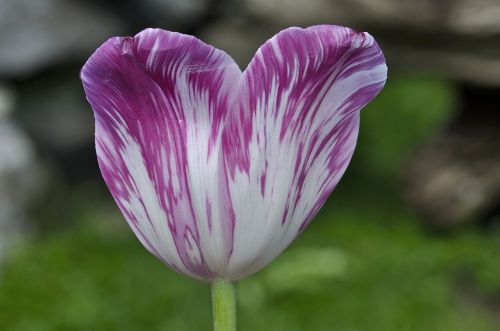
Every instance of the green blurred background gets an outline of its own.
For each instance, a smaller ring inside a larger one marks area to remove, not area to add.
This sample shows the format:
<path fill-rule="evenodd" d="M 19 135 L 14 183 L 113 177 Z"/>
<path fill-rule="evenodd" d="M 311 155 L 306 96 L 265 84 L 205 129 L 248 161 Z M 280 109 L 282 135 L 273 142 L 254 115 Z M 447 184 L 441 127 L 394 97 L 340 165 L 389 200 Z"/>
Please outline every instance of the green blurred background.
<path fill-rule="evenodd" d="M 114 34 L 130 35 L 149 25 L 195 34 L 231 53 L 243 68 L 259 44 L 285 26 L 324 23 L 349 25 L 372 33 L 388 51 L 389 77 L 385 90 L 363 111 L 358 147 L 349 169 L 322 210 L 301 237 L 281 256 L 261 272 L 237 284 L 239 330 L 438 331 L 500 331 L 500 231 L 498 225 L 499 178 L 492 175 L 484 191 L 485 201 L 466 213 L 454 215 L 458 202 L 426 209 L 426 201 L 435 197 L 418 188 L 423 183 L 435 183 L 434 163 L 444 170 L 456 166 L 455 157 L 465 170 L 477 162 L 467 154 L 438 159 L 456 146 L 444 137 L 459 137 L 459 141 L 482 141 L 482 164 L 498 153 L 494 139 L 475 140 L 477 132 L 500 129 L 495 115 L 500 109 L 496 96 L 500 82 L 496 49 L 483 46 L 499 39 L 500 23 L 492 25 L 488 15 L 480 15 L 472 1 L 424 1 L 422 5 L 384 0 L 351 2 L 315 0 L 308 3 L 290 0 L 264 2 L 257 0 L 224 1 L 182 0 L 117 1 L 5 0 L 0 5 L 0 48 L 0 79 L 0 241 L 0 330 L 17 331 L 73 330 L 211 330 L 211 312 L 209 286 L 171 271 L 143 249 L 124 221 L 98 173 L 92 144 L 93 120 L 78 79 L 78 70 L 95 47 Z M 439 192 L 440 196 L 464 190 L 459 178 Z M 463 3 L 470 4 L 468 21 L 460 25 L 460 15 L 453 15 Z M 473 180 L 494 174 L 487 166 Z M 500 8 L 495 1 L 484 1 L 483 7 Z M 458 130 L 471 122 L 477 130 Z M 434 13 L 434 5 L 445 13 Z M 428 151 L 437 149 L 436 159 Z M 436 148 L 435 140 L 445 141 Z"/>

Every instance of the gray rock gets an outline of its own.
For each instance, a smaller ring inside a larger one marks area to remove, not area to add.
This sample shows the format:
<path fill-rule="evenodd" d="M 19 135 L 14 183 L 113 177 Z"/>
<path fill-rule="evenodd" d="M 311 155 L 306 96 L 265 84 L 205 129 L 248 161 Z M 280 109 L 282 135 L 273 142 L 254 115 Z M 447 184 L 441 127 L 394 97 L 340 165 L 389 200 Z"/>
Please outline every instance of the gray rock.
<path fill-rule="evenodd" d="M 416 155 L 408 171 L 408 179 L 409 201 L 425 216 L 423 220 L 435 227 L 444 228 L 450 228 L 462 223 L 492 216 L 487 212 L 495 210 L 498 206 L 500 199 L 500 158 L 496 152 L 500 146 L 499 133 L 478 131 L 465 135 L 457 133 L 443 133 L 434 138 L 430 143 L 425 145 Z M 492 150 L 493 145 L 497 150 Z"/>
<path fill-rule="evenodd" d="M 469 221 L 484 220 L 486 223 L 497 216 L 500 209 L 500 134 L 500 103 L 498 102 L 499 88 L 492 88 L 461 86 L 461 98 L 457 115 L 450 124 L 419 149 L 405 168 L 406 190 L 409 202 L 426 217 L 421 219 L 434 227 L 449 228 Z"/>
<path fill-rule="evenodd" d="M 0 5 L 0 78 L 7 78 L 24 76 L 47 66 L 53 65 L 59 61 L 66 61 L 73 58 L 83 59 L 109 37 L 118 34 L 122 31 L 121 25 L 116 17 L 95 8 L 84 2 L 64 0 L 1 0 Z"/>

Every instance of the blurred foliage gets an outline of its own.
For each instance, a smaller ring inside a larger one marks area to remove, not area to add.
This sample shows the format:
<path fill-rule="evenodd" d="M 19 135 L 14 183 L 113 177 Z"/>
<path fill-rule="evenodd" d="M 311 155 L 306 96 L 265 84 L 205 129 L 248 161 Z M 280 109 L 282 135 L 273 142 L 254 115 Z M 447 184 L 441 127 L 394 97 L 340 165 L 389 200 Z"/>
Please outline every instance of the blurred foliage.
<path fill-rule="evenodd" d="M 363 160 L 355 164 L 365 168 L 359 170 L 375 175 L 392 175 L 401 168 L 402 164 L 415 148 L 430 138 L 430 136 L 440 128 L 450 116 L 450 112 L 455 104 L 454 92 L 451 86 L 440 80 L 432 80 L 421 78 L 413 78 L 409 80 L 402 77 L 389 78 L 384 89 L 362 112 L 361 128 L 358 147 Z"/>
<path fill-rule="evenodd" d="M 412 149 L 443 123 L 453 102 L 453 90 L 444 82 L 421 79 L 396 78 L 390 80 L 385 91 L 364 113 L 359 147 L 350 169 L 329 202 L 301 237 L 278 259 L 262 271 L 238 284 L 240 330 L 274 330 L 409 331 L 418 330 L 491 331 L 499 329 L 498 310 L 500 299 L 500 265 L 497 257 L 500 247 L 500 234 L 476 228 L 464 228 L 449 234 L 429 233 L 418 226 L 418 218 L 405 208 L 396 189 L 397 173 Z M 211 310 L 208 286 L 172 272 L 144 250 L 133 236 L 109 198 L 103 201 L 88 193 L 77 193 L 67 207 L 74 211 L 70 225 L 42 233 L 34 241 L 23 245 L 0 271 L 0 328 L 11 331 L 80 330 L 177 330 L 211 330 Z"/>

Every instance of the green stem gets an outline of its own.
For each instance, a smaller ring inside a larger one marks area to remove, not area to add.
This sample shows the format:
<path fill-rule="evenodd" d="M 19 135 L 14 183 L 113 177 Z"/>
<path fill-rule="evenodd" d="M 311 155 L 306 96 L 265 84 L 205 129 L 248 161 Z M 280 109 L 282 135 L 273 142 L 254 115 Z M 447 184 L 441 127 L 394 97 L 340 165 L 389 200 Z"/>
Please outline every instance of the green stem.
<path fill-rule="evenodd" d="M 222 280 L 218 280 L 211 284 L 213 312 L 214 331 L 236 331 L 236 297 L 234 284 Z"/>

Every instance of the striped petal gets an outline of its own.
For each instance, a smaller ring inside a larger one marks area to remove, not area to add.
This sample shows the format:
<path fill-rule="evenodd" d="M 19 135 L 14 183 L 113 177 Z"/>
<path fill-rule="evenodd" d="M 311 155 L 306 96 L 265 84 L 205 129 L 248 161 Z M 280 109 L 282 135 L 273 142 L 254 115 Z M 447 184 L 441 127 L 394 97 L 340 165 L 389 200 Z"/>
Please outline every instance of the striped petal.
<path fill-rule="evenodd" d="M 190 36 L 159 30 L 147 29 L 133 38 L 112 38 L 97 50 L 81 71 L 87 97 L 94 110 L 96 122 L 96 146 L 101 172 L 116 201 L 136 235 L 147 249 L 177 271 L 207 281 L 219 278 L 236 280 L 255 272 L 271 261 L 304 229 L 339 181 L 353 153 L 359 125 L 359 110 L 377 94 L 385 82 L 386 68 L 382 53 L 370 35 L 335 26 L 319 26 L 306 29 L 293 28 L 283 31 L 263 45 L 243 74 L 228 55 Z"/>
<path fill-rule="evenodd" d="M 214 220 L 228 219 L 223 208 L 227 205 L 218 201 L 228 196 L 223 190 L 228 186 L 221 182 L 226 176 L 217 176 L 222 160 L 219 150 L 222 127 L 232 96 L 238 95 L 235 90 L 241 77 L 241 70 L 228 55 L 190 36 L 154 29 L 147 29 L 132 38 L 111 38 L 96 51 L 83 68 L 81 75 L 87 97 L 94 110 L 96 126 L 96 149 L 101 172 L 118 205 L 136 235 L 147 249 L 175 270 L 200 279 L 209 280 L 222 272 L 226 261 L 223 257 L 229 249 L 224 245 L 232 245 L 232 238 L 226 234 L 232 229 L 220 228 L 212 229 Z"/>
<path fill-rule="evenodd" d="M 280 254 L 313 218 L 341 178 L 352 156 L 357 139 L 359 123 L 359 110 L 377 95 L 385 83 L 387 70 L 382 52 L 372 37 L 366 33 L 358 33 L 350 29 L 336 26 L 315 26 L 306 29 L 290 28 L 279 33 L 260 48 L 243 74 L 240 97 L 236 110 L 231 112 L 223 136 L 223 149 L 229 176 L 228 185 L 236 221 L 235 226 L 233 250 L 226 276 L 230 279 L 237 279 L 256 272 Z"/>

